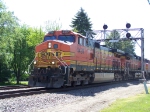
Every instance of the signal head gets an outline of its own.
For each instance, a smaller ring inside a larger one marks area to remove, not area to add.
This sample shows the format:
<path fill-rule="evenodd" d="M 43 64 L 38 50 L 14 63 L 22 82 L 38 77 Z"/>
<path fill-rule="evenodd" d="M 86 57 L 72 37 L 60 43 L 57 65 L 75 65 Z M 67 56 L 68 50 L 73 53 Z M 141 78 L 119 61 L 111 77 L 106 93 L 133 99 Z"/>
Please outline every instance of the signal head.
<path fill-rule="evenodd" d="M 104 28 L 106 30 L 108 27 L 105 23 L 103 26 L 103 30 Z"/>
<path fill-rule="evenodd" d="M 127 33 L 126 36 L 128 39 L 132 36 L 131 35 L 130 33 Z"/>
<path fill-rule="evenodd" d="M 126 23 L 126 28 L 130 28 L 131 26 L 131 24 L 130 23 Z"/>

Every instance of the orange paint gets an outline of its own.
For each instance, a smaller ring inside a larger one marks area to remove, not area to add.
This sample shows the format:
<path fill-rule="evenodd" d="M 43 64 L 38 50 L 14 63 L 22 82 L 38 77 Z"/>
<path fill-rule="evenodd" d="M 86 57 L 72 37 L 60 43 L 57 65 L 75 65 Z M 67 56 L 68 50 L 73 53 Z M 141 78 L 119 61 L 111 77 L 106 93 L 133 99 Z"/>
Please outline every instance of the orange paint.
<path fill-rule="evenodd" d="M 35 51 L 36 53 L 47 52 L 47 50 L 51 50 L 49 51 L 55 53 L 57 52 L 61 54 L 62 57 L 58 56 L 59 59 L 64 60 L 69 66 L 71 63 L 70 61 L 77 61 L 82 62 L 80 63 L 85 62 L 96 65 L 96 63 L 99 67 L 100 63 L 102 66 L 111 67 L 112 67 L 113 63 L 112 61 L 114 60 L 118 62 L 120 68 L 121 67 L 125 67 L 127 62 L 130 64 L 130 68 L 132 69 L 136 69 L 140 68 L 140 61 L 135 59 L 133 59 L 127 60 L 125 56 L 116 57 L 119 56 L 111 52 L 98 49 L 96 49 L 95 54 L 93 48 L 85 46 L 84 45 L 87 42 L 85 37 L 77 33 L 70 31 L 68 33 L 64 34 L 62 33 L 62 29 L 61 31 L 55 31 L 52 33 L 47 33 L 44 38 L 45 40 L 47 36 L 54 36 L 56 37 L 55 40 L 48 40 L 36 46 Z M 50 64 L 53 60 L 56 61 L 57 61 L 56 65 L 61 65 L 61 63 L 53 56 L 49 57 L 51 58 L 47 60 L 45 55 L 45 59 L 40 57 L 36 57 L 36 60 L 40 62 L 36 65 L 40 65 L 46 66 L 44 65 L 50 66 Z M 59 40 L 58 39 L 59 35 L 60 37 L 62 34 L 65 38 L 65 36 L 70 36 L 68 35 L 74 36 L 75 41 L 72 43 L 67 42 Z M 69 52 L 75 54 L 71 56 L 68 55 L 68 57 L 66 54 Z M 54 48 L 54 45 L 57 45 L 57 48 Z M 79 43 L 79 39 L 84 41 L 80 41 Z M 65 54 L 64 56 L 62 56 L 62 54 Z M 49 49 L 49 45 L 51 46 Z M 44 53 L 43 56 L 44 58 Z M 71 60 L 69 61 L 66 60 Z M 82 45 L 80 45 L 81 43 Z M 134 66 L 135 65 L 137 66 Z"/>

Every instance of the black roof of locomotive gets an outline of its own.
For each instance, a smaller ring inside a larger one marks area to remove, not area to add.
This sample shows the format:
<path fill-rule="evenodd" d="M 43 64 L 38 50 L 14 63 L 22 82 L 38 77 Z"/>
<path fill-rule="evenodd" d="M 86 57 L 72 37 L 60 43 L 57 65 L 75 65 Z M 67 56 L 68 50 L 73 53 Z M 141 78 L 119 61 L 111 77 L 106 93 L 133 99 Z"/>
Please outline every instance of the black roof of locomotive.
<path fill-rule="evenodd" d="M 136 60 L 141 60 L 141 57 L 136 55 L 136 54 L 127 53 L 119 49 L 110 48 L 105 45 L 100 45 L 99 42 L 95 41 L 95 44 L 99 44 L 99 48 L 98 46 L 96 47 L 106 51 L 111 51 L 109 52 L 120 54 L 120 55 L 128 57 L 138 59 Z M 150 61 L 150 60 L 146 59 L 145 60 L 144 58 L 145 62 L 149 63 Z"/>
<path fill-rule="evenodd" d="M 125 52 L 121 50 L 117 49 L 110 48 L 110 50 L 108 51 L 115 53 L 117 53 L 123 55 L 125 54 Z"/>

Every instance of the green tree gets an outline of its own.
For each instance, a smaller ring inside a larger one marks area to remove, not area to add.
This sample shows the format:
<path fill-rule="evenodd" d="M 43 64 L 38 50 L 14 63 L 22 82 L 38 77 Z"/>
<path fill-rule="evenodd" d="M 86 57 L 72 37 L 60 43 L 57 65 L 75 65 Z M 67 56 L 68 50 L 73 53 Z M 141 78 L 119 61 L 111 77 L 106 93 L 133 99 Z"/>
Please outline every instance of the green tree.
<path fill-rule="evenodd" d="M 45 34 L 46 33 L 42 30 L 41 26 L 40 28 L 29 28 L 30 34 L 27 38 L 28 50 L 28 56 L 29 60 L 28 61 L 28 65 L 32 62 L 35 57 L 35 49 L 36 45 L 41 44 L 39 43 L 43 42 L 43 38 Z"/>
<path fill-rule="evenodd" d="M 13 39 L 12 37 L 16 26 L 18 26 L 18 21 L 17 17 L 14 16 L 13 12 L 7 11 L 7 9 L 5 5 L 2 0 L 0 0 L 0 77 L 3 78 L 3 76 L 6 77 L 10 76 L 10 73 L 12 73 L 7 71 L 10 71 L 11 65 L 10 67 L 10 63 L 12 56 L 13 55 L 9 52 L 12 50 L 13 44 Z"/>
<path fill-rule="evenodd" d="M 15 74 L 17 81 L 17 83 L 18 85 L 21 77 L 23 80 L 23 76 L 27 76 L 25 74 L 27 73 L 28 67 L 28 66 L 34 58 L 35 52 L 34 54 L 35 48 L 35 46 L 40 43 L 42 42 L 44 33 L 41 29 L 42 28 L 31 28 L 25 25 L 23 25 L 17 28 L 16 29 L 14 33 L 14 48 L 12 54 L 13 52 L 13 55 L 12 68 Z"/>
<path fill-rule="evenodd" d="M 4 81 L 5 79 L 6 78 L 15 77 L 16 80 L 17 78 L 17 84 L 19 84 L 19 80 L 21 79 L 25 79 L 27 76 L 27 72 L 28 66 L 33 60 L 35 56 L 35 46 L 39 44 L 43 41 L 43 38 L 45 33 L 41 27 L 39 28 L 35 28 L 29 27 L 26 25 L 19 25 L 17 17 L 14 16 L 13 12 L 7 11 L 7 9 L 4 3 L 0 0 L 0 81 Z M 61 27 L 61 25 L 55 21 L 53 22 L 48 22 L 46 28 L 47 26 L 47 31 L 50 30 L 59 30 Z"/>
<path fill-rule="evenodd" d="M 92 24 L 90 20 L 90 18 L 88 18 L 88 16 L 86 12 L 85 12 L 83 8 L 81 8 L 77 13 L 74 18 L 73 17 L 71 24 L 73 25 L 69 25 L 73 28 L 73 31 L 78 31 L 78 33 L 80 33 L 85 36 L 86 35 L 86 31 L 92 31 L 91 27 L 92 29 Z"/>
<path fill-rule="evenodd" d="M 17 81 L 17 84 L 19 84 L 19 80 L 22 73 L 22 71 L 23 73 L 25 68 L 24 63 L 24 61 L 23 61 L 26 56 L 27 51 L 26 42 L 26 37 L 23 33 L 22 30 L 23 29 L 19 27 L 15 29 L 14 36 L 14 46 L 12 51 L 13 57 L 12 64 L 12 68 L 16 77 Z"/>
<path fill-rule="evenodd" d="M 106 41 L 105 44 L 109 47 L 122 50 L 126 52 L 126 53 L 135 54 L 135 46 L 134 42 L 130 41 L 132 40 L 128 40 L 126 41 L 112 42 Z M 121 38 L 119 32 L 115 30 L 113 30 L 109 36 L 108 35 L 107 39 L 120 39 Z"/>

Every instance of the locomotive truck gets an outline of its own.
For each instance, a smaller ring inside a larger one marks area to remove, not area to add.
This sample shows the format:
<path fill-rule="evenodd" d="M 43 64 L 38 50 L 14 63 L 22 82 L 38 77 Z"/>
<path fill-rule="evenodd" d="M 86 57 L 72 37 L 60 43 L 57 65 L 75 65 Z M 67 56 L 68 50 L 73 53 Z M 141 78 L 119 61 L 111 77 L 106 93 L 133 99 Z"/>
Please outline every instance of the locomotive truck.
<path fill-rule="evenodd" d="M 36 87 L 59 88 L 65 86 L 70 86 L 83 85 L 87 84 L 105 82 L 114 81 L 118 81 L 131 79 L 142 78 L 141 69 L 141 57 L 140 57 L 136 55 L 132 55 L 121 50 L 117 49 L 109 48 L 101 45 L 96 41 L 93 40 L 89 41 L 88 38 L 78 33 L 68 30 L 61 30 L 59 31 L 51 31 L 47 33 L 44 37 L 43 42 L 35 47 L 35 58 L 33 62 L 33 66 L 29 78 L 29 86 L 33 87 L 38 86 Z M 145 73 L 147 77 L 149 76 L 150 72 L 150 61 L 145 59 L 144 64 L 145 62 Z"/>

